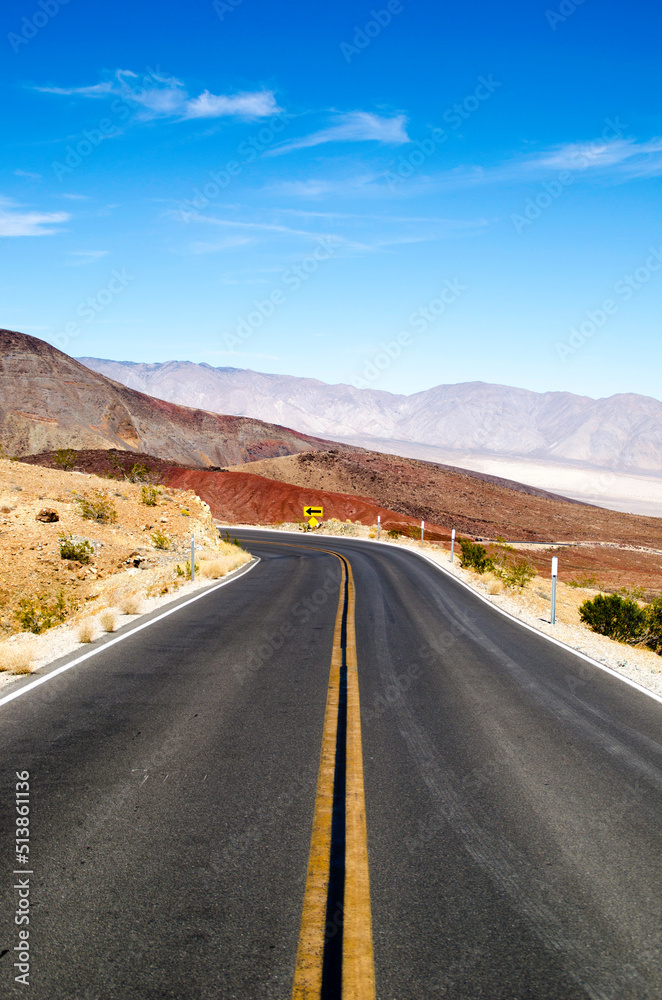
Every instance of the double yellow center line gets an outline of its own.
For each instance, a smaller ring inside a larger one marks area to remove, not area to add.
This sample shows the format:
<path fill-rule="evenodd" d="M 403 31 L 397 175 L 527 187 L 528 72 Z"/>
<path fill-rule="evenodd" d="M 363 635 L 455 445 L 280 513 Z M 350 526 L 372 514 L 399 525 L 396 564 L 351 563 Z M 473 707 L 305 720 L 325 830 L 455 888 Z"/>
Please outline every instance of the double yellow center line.
<path fill-rule="evenodd" d="M 355 629 L 355 596 L 353 576 L 349 561 L 336 553 L 330 553 L 340 560 L 343 569 L 336 620 L 308 869 L 293 989 L 293 1000 L 323 1000 L 340 997 L 344 1000 L 375 1000 L 375 989 L 359 695 Z"/>

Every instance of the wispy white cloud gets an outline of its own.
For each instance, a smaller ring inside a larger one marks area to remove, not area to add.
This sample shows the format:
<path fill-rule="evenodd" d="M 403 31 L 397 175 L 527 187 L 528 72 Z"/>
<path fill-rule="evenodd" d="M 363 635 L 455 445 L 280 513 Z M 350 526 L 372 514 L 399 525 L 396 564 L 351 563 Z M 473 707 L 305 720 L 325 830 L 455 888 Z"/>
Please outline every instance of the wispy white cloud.
<path fill-rule="evenodd" d="M 553 172 L 567 171 L 602 178 L 606 181 L 621 182 L 637 178 L 652 177 L 662 174 L 662 139 L 657 137 L 644 141 L 620 138 L 609 141 L 596 141 L 565 143 L 533 155 L 517 158 L 493 167 L 464 166 L 448 171 L 415 179 L 420 184 L 426 184 L 429 189 L 452 190 L 502 183 L 507 184 L 521 183 L 543 178 Z"/>
<path fill-rule="evenodd" d="M 400 145 L 410 141 L 406 130 L 407 118 L 402 114 L 389 117 L 380 116 L 369 112 L 357 111 L 336 114 L 332 124 L 307 136 L 279 145 L 265 155 L 274 156 L 327 143 L 376 141 L 383 144 Z"/>
<path fill-rule="evenodd" d="M 400 246 L 472 236 L 488 227 L 490 222 L 484 218 L 468 219 L 455 219 L 414 216 L 386 216 L 375 214 L 309 212 L 293 210 L 272 210 L 271 221 L 265 221 L 264 212 L 255 221 L 245 217 L 238 219 L 194 212 L 172 211 L 171 217 L 188 222 L 227 229 L 233 234 L 219 244 L 215 241 L 189 244 L 189 252 L 206 253 L 245 243 L 275 241 L 289 247 L 298 245 L 300 254 L 308 254 L 315 245 L 332 245 L 334 255 L 345 257 L 369 254 L 390 253 Z M 312 228 L 299 228 L 282 221 L 282 215 L 304 217 Z M 244 283 L 235 271 L 223 278 L 226 284 Z M 251 282 L 264 282 L 252 273 L 250 277 Z M 320 229 L 313 228 L 319 219 Z M 332 232 L 328 223 L 334 224 Z"/>
<path fill-rule="evenodd" d="M 245 236 L 229 236 L 221 241 L 208 242 L 200 241 L 189 244 L 189 253 L 197 255 L 222 252 L 228 250 L 250 245 L 256 242 L 252 238 Z"/>
<path fill-rule="evenodd" d="M 248 92 L 229 96 L 225 95 L 215 95 L 206 90 L 201 95 L 186 102 L 185 118 L 211 118 L 231 116 L 235 116 L 247 119 L 255 119 L 267 117 L 275 114 L 280 110 L 277 105 L 273 93 L 269 91 Z"/>
<path fill-rule="evenodd" d="M 94 262 L 107 255 L 110 252 L 106 250 L 83 250 L 79 251 L 69 251 L 68 256 L 75 259 L 67 261 L 68 266 L 78 266 Z"/>
<path fill-rule="evenodd" d="M 612 141 L 564 144 L 523 162 L 531 169 L 547 169 L 564 170 L 583 169 L 602 170 L 623 165 L 655 166 L 659 170 L 662 148 L 662 139 L 655 138 L 644 142 L 638 142 L 634 139 L 616 139 Z"/>
<path fill-rule="evenodd" d="M 314 200 L 327 198 L 365 196 L 375 194 L 382 196 L 386 193 L 390 193 L 384 181 L 384 175 L 377 172 L 366 172 L 345 177 L 318 177 L 308 178 L 292 181 L 278 181 L 266 186 L 266 192 L 271 195 Z"/>
<path fill-rule="evenodd" d="M 291 236 L 301 236 L 319 239 L 328 236 L 328 234 L 301 229 L 296 229 L 282 224 L 230 219 L 207 215 L 196 211 L 184 211 L 176 210 L 169 214 L 182 221 L 206 224 L 222 227 Z"/>
<path fill-rule="evenodd" d="M 76 200 L 80 201 L 89 200 L 89 196 L 73 193 L 62 193 L 61 197 L 62 197 L 68 200 Z"/>
<path fill-rule="evenodd" d="M 118 69 L 105 80 L 92 86 L 74 87 L 35 87 L 39 92 L 62 96 L 74 96 L 93 99 L 119 98 L 134 110 L 136 118 L 143 121 L 173 118 L 181 120 L 232 117 L 246 120 L 256 120 L 277 114 L 280 110 L 272 91 L 264 90 L 225 95 L 217 95 L 206 90 L 196 96 L 190 96 L 185 84 L 177 78 L 164 75 L 156 71 L 141 76 L 130 70 Z"/>
<path fill-rule="evenodd" d="M 14 175 L 17 176 L 22 177 L 33 180 L 38 180 L 42 178 L 42 174 L 22 170 L 19 168 L 14 170 Z"/>
<path fill-rule="evenodd" d="M 51 235 L 59 231 L 56 227 L 60 224 L 69 220 L 70 214 L 64 212 L 48 213 L 33 211 L 26 211 L 23 207 L 7 199 L 0 198 L 0 237 L 42 236 Z"/>

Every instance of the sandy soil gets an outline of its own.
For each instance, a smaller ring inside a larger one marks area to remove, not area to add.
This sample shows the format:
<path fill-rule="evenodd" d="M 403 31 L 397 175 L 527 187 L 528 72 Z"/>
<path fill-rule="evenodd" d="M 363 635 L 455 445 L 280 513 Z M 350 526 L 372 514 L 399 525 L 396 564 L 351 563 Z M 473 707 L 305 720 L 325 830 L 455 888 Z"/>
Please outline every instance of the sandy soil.
<path fill-rule="evenodd" d="M 147 596 L 171 592 L 183 581 L 186 561 L 190 554 L 190 537 L 195 536 L 197 555 L 208 559 L 248 559 L 234 546 L 221 543 L 208 508 L 194 492 L 160 488 L 157 506 L 146 506 L 142 501 L 142 485 L 128 482 L 114 482 L 84 473 L 59 471 L 1 459 L 0 470 L 0 637 L 22 631 L 17 615 L 21 600 L 42 598 L 48 605 L 61 593 L 68 619 L 76 621 L 106 605 L 116 605 L 131 593 Z M 113 524 L 84 519 L 79 498 L 102 495 L 112 504 L 117 517 Z M 74 542 L 87 540 L 93 549 L 89 563 L 61 558 L 59 538 L 70 535 Z M 48 510 L 57 521 L 39 520 L 40 512 Z M 155 533 L 163 534 L 166 549 L 157 547 Z"/>

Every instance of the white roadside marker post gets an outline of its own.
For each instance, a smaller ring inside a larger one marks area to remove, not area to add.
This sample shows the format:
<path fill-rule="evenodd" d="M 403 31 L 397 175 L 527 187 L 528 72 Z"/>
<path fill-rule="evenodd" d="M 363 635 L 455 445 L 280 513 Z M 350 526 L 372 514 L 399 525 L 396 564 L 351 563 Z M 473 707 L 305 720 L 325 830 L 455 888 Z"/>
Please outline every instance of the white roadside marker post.
<path fill-rule="evenodd" d="M 424 539 L 425 522 L 423 519 L 421 522 L 421 545 L 423 545 Z"/>
<path fill-rule="evenodd" d="M 558 557 L 552 557 L 552 581 L 551 604 L 551 624 L 554 625 L 556 620 L 556 607 L 557 587 L 558 565 Z"/>
<path fill-rule="evenodd" d="M 454 553 L 454 549 L 456 533 L 456 529 L 452 528 L 450 557 L 449 560 L 451 564 L 453 563 Z"/>
<path fill-rule="evenodd" d="M 378 541 L 380 539 L 381 529 L 381 515 L 378 515 L 377 533 L 377 537 Z"/>
<path fill-rule="evenodd" d="M 195 539 L 193 535 L 191 537 L 191 547 L 190 564 L 191 568 L 190 577 L 192 583 L 195 579 Z"/>

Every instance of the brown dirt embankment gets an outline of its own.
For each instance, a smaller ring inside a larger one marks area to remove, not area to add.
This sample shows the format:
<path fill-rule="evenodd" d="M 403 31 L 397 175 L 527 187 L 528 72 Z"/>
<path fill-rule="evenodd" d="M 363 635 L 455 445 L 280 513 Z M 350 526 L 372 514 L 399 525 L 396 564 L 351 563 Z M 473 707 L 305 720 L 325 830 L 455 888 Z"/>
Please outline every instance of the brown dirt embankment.
<path fill-rule="evenodd" d="M 336 493 L 281 483 L 244 472 L 211 472 L 173 468 L 164 472 L 164 481 L 180 489 L 192 489 L 208 503 L 214 516 L 220 520 L 248 524 L 270 524 L 303 521 L 305 505 L 320 506 L 324 508 L 324 518 L 336 518 L 342 521 L 349 520 L 366 525 L 375 525 L 380 515 L 384 529 L 397 528 L 402 529 L 419 527 L 421 522 L 412 517 L 397 514 L 377 504 L 369 497 Z M 449 538 L 450 532 L 434 525 L 426 526 L 426 532 L 431 540 Z"/>
<path fill-rule="evenodd" d="M 162 487 L 154 507 L 142 503 L 142 485 L 113 481 L 83 473 L 64 472 L 14 461 L 0 460 L 0 632 L 8 635 L 22 628 L 17 617 L 21 599 L 43 599 L 49 606 L 62 593 L 67 619 L 97 610 L 126 593 L 163 593 L 176 589 L 183 578 L 174 571 L 178 563 L 184 567 L 190 551 L 190 537 L 194 534 L 198 550 L 211 558 L 228 556 L 247 562 L 246 554 L 220 541 L 209 509 L 191 490 Z M 108 524 L 83 518 L 79 497 L 94 499 L 101 494 L 113 507 L 116 519 Z M 61 558 L 59 538 L 70 535 L 75 543 L 87 540 L 89 561 Z M 164 535 L 168 548 L 158 548 L 153 537 L 157 531 Z M 51 511 L 53 520 L 38 520 L 41 511 Z"/>
<path fill-rule="evenodd" d="M 627 514 L 575 502 L 520 484 L 495 481 L 467 472 L 422 461 L 373 452 L 332 450 L 252 462 L 241 470 L 293 485 L 360 495 L 392 511 L 448 528 L 453 527 L 467 535 L 491 538 L 503 537 L 509 541 L 550 542 L 599 541 L 662 550 L 662 518 Z"/>

